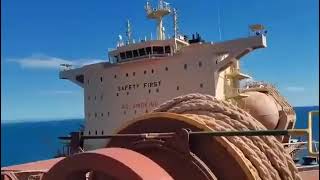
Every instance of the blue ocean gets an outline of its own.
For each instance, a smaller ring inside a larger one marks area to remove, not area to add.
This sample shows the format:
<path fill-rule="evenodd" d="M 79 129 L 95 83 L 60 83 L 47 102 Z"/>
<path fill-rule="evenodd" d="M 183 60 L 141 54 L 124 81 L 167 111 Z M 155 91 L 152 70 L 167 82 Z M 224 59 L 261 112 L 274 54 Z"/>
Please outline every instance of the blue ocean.
<path fill-rule="evenodd" d="M 1 123 L 1 167 L 11 165 L 23 163 L 40 160 L 44 160 L 49 158 L 53 158 L 61 147 L 61 145 L 57 137 L 62 136 L 66 136 L 69 132 L 74 131 L 78 131 L 83 124 L 84 119 L 73 119 L 71 120 L 56 121 L 36 122 L 30 122 L 8 123 Z M 295 108 L 297 116 L 296 128 L 306 128 L 307 124 L 308 112 L 312 110 L 319 110 L 319 106 L 314 106 L 312 107 L 297 107 Z M 319 141 L 319 117 L 314 118 L 313 130 L 314 134 L 313 135 L 314 140 Z"/>

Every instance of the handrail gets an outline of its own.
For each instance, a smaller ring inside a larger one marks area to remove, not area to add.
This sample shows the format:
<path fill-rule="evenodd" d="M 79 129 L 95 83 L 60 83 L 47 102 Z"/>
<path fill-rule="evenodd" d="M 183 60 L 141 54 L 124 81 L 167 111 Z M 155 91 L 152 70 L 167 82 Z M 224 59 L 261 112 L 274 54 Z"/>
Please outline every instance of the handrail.
<path fill-rule="evenodd" d="M 292 135 L 299 136 L 303 136 L 307 135 L 308 137 L 308 151 L 309 155 L 313 157 L 317 157 L 320 153 L 318 152 L 313 151 L 312 146 L 312 119 L 313 115 L 318 114 L 319 114 L 319 111 L 312 111 L 310 112 L 309 113 L 308 124 L 308 128 L 304 129 L 300 129 L 278 130 L 258 130 L 236 131 L 190 131 L 186 130 L 189 136 L 197 136 L 201 135 L 210 136 L 280 136 L 287 135 L 294 136 Z M 160 138 L 172 138 L 178 132 L 167 132 L 165 133 L 153 133 L 131 134 L 115 134 L 100 136 L 80 136 L 81 139 L 102 139 L 115 138 L 119 138 L 138 137 L 147 139 Z M 59 137 L 59 139 L 72 139 L 70 138 L 72 137 L 69 136 L 65 137 Z"/>
<path fill-rule="evenodd" d="M 312 133 L 312 119 L 314 115 L 319 115 L 319 111 L 310 111 L 308 114 L 308 127 L 305 129 L 288 129 L 289 135 L 296 135 L 303 136 L 307 135 L 308 139 L 307 140 L 308 148 L 308 152 L 310 156 L 317 157 L 319 154 L 319 152 L 317 152 L 313 151 L 312 144 L 313 146 Z"/>

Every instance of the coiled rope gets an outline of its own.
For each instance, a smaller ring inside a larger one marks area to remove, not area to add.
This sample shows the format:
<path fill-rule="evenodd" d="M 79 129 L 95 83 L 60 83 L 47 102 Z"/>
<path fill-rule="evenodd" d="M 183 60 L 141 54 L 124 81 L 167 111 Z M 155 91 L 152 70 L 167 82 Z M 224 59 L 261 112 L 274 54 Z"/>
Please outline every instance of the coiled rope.
<path fill-rule="evenodd" d="M 168 101 L 158 107 L 154 112 L 170 112 L 172 113 L 183 114 L 193 119 L 202 121 L 214 131 L 229 131 L 262 130 L 266 130 L 265 127 L 248 113 L 242 109 L 232 104 L 225 101 L 218 100 L 212 96 L 200 94 L 190 94 L 181 96 Z M 256 179 L 269 180 L 300 180 L 297 169 L 290 155 L 285 150 L 280 142 L 273 136 L 253 136 L 249 137 L 241 136 L 230 136 L 228 137 L 217 137 L 220 138 L 224 138 L 230 142 L 236 150 L 244 155 L 248 164 Z"/>

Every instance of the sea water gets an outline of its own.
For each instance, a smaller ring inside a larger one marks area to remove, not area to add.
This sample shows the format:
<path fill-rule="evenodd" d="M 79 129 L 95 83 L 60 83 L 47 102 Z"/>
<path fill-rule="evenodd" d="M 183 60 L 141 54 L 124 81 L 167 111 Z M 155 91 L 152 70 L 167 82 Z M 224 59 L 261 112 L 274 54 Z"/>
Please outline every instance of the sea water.
<path fill-rule="evenodd" d="M 74 131 L 78 131 L 83 124 L 83 119 L 75 119 L 71 120 L 56 121 L 34 122 L 5 123 L 1 123 L 1 167 L 11 165 L 23 163 L 52 158 L 56 155 L 58 150 L 62 147 L 57 137 L 62 136 L 66 136 L 69 132 Z M 308 112 L 312 110 L 319 110 L 319 106 L 314 106 L 312 107 L 296 107 L 295 109 L 297 116 L 296 128 L 306 128 L 307 126 Z M 314 140 L 319 141 L 319 117 L 314 118 L 313 130 L 314 134 L 313 135 Z"/>

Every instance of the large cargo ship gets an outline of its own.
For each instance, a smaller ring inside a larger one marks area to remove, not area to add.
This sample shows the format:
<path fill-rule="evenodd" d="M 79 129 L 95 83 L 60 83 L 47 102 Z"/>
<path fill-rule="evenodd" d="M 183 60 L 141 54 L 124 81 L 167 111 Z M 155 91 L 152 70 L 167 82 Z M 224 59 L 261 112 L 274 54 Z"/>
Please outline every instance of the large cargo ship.
<path fill-rule="evenodd" d="M 162 179 L 221 179 L 225 180 L 244 179 L 319 179 L 318 153 L 313 146 L 312 135 L 312 116 L 319 114 L 316 110 L 309 113 L 308 129 L 295 129 L 296 116 L 292 107 L 273 85 L 264 82 L 242 81 L 252 78 L 240 71 L 240 59 L 254 50 L 268 47 L 265 27 L 260 24 L 250 25 L 250 36 L 222 42 L 213 42 L 205 40 L 197 33 L 190 38 L 179 31 L 177 11 L 164 1 L 159 0 L 157 7 L 153 7 L 148 0 L 145 6 L 146 15 L 148 19 L 156 21 L 156 39 L 147 39 L 135 41 L 132 35 L 130 21 L 127 22 L 126 38 L 120 36 L 116 48 L 108 51 L 109 61 L 74 68 L 71 64 L 61 64 L 60 78 L 69 80 L 84 89 L 85 115 L 85 125 L 83 131 L 71 132 L 69 136 L 59 138 L 64 141 L 63 151 L 54 159 L 1 168 L 2 179 L 123 179 Z M 166 34 L 163 24 L 164 16 L 172 16 L 173 36 Z M 296 155 L 305 147 L 308 151 L 308 155 L 303 157 L 303 161 Z M 299 141 L 291 136 L 308 136 L 307 142 Z"/>

